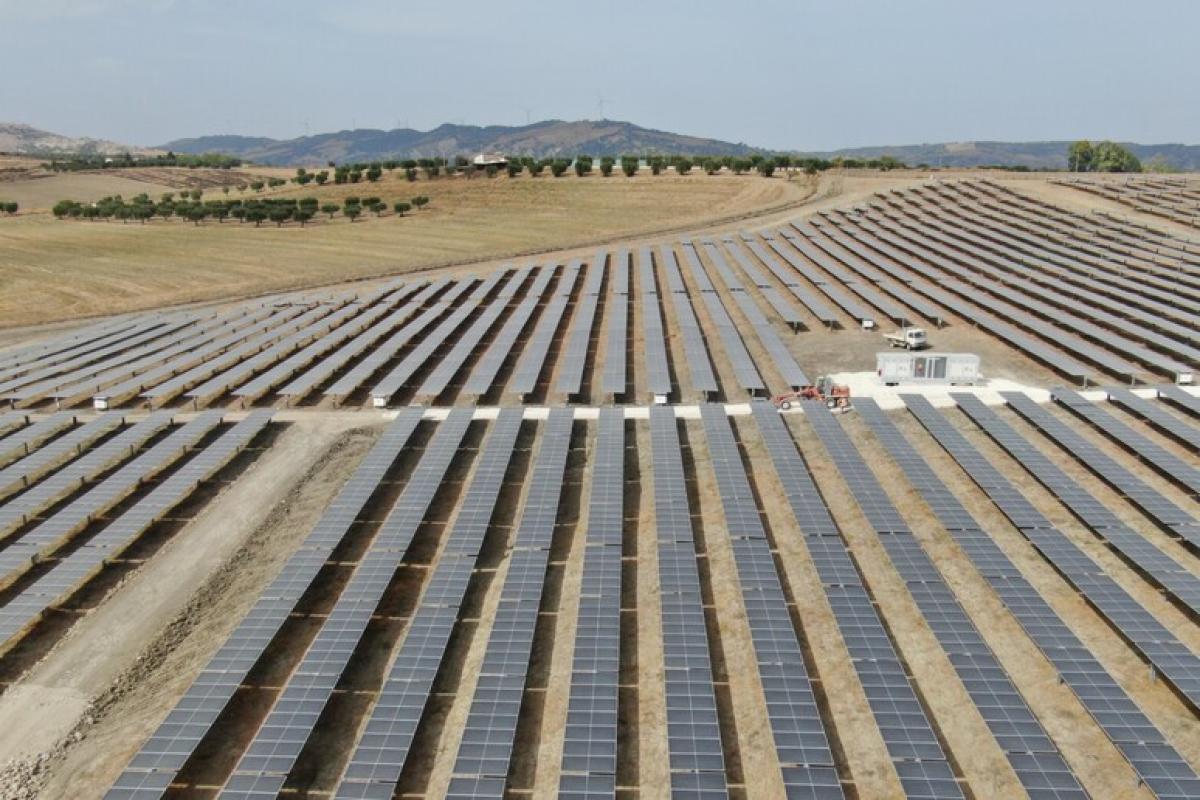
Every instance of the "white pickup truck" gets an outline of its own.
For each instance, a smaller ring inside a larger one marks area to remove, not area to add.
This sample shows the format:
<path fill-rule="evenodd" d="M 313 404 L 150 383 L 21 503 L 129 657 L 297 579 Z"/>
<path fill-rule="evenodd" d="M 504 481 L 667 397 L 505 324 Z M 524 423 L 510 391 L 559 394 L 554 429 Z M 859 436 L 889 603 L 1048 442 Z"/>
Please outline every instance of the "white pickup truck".
<path fill-rule="evenodd" d="M 901 347 L 907 350 L 920 350 L 930 346 L 924 328 L 909 327 L 883 336 L 891 348 Z"/>

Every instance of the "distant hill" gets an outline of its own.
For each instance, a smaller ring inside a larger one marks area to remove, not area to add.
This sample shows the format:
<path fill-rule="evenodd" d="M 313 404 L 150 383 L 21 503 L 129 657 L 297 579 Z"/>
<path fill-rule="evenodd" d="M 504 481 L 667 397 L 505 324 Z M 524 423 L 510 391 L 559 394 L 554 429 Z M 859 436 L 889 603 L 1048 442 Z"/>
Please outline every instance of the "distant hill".
<path fill-rule="evenodd" d="M 161 148 L 183 153 L 220 152 L 265 164 L 322 164 L 326 162 L 370 161 L 385 158 L 415 158 L 462 155 L 487 151 L 536 157 L 571 157 L 582 152 L 595 156 L 650 153 L 708 155 L 746 155 L 766 150 L 747 145 L 647 129 L 625 121 L 574 121 L 548 120 L 524 126 L 477 126 L 444 124 L 430 131 L 355 129 L 286 140 L 233 136 L 208 136 L 170 141 Z"/>
<path fill-rule="evenodd" d="M 925 164 L 932 166 L 969 168 L 990 165 L 1023 166 L 1033 168 L 1066 169 L 1069 141 L 1019 142 L 973 141 L 969 142 L 863 147 L 807 154 L 825 158 L 840 157 L 866 159 L 890 155 L 910 165 Z M 1175 169 L 1186 171 L 1200 171 L 1200 145 L 1122 143 L 1134 153 L 1144 165 L 1157 159 Z"/>
<path fill-rule="evenodd" d="M 57 154 L 84 154 L 115 155 L 128 152 L 133 155 L 153 155 L 162 152 L 151 148 L 135 147 L 106 140 L 83 137 L 68 137 L 35 128 L 25 124 L 0 122 L 0 152 L 26 154 L 48 155 Z"/>

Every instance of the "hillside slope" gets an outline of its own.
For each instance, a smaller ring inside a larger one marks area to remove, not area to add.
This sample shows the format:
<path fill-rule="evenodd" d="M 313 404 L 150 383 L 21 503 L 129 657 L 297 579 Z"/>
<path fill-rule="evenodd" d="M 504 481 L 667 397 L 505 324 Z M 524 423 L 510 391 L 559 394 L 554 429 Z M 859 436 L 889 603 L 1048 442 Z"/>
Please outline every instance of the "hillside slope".
<path fill-rule="evenodd" d="M 285 140 L 232 136 L 209 136 L 176 140 L 162 145 L 164 149 L 185 153 L 221 152 L 266 164 L 296 164 L 374 160 L 382 158 L 422 158 L 492 151 L 544 158 L 588 153 L 594 156 L 617 156 L 628 153 L 748 154 L 762 150 L 742 143 L 734 143 L 649 129 L 627 122 L 604 120 L 565 121 L 549 120 L 522 126 L 479 126 L 444 124 L 430 131 L 355 129 Z"/>
<path fill-rule="evenodd" d="M 925 164 L 932 166 L 967 168 L 992 165 L 1023 166 L 1036 169 L 1065 169 L 1067 165 L 1067 152 L 1071 142 L 1064 141 L 1017 142 L 980 141 L 852 148 L 808 154 L 825 158 L 874 158 L 890 155 L 910 165 Z M 1145 164 L 1158 160 L 1175 169 L 1187 171 L 1200 170 L 1200 146 L 1179 144 L 1149 144 L 1123 143 Z"/>
<path fill-rule="evenodd" d="M 40 154 L 71 153 L 113 155 L 127 152 L 136 155 L 150 155 L 162 152 L 152 148 L 135 147 L 111 141 L 86 137 L 69 137 L 35 128 L 26 124 L 0 122 L 0 152 Z"/>

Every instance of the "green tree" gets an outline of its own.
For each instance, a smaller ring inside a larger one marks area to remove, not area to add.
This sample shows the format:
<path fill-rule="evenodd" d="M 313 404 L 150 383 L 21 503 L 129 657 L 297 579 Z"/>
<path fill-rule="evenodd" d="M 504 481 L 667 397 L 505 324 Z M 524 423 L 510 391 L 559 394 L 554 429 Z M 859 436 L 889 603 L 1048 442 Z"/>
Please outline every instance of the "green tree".
<path fill-rule="evenodd" d="M 1093 170 L 1094 155 L 1092 144 L 1087 140 L 1077 140 L 1070 145 L 1068 151 L 1068 171 L 1075 172 L 1088 172 Z"/>
<path fill-rule="evenodd" d="M 254 207 L 246 210 L 245 219 L 254 223 L 256 228 L 260 227 L 262 222 L 267 219 L 267 213 L 265 209 L 260 207 Z"/>
<path fill-rule="evenodd" d="M 402 216 L 412 208 L 411 203 L 400 201 L 393 204 L 393 209 L 398 216 Z"/>
<path fill-rule="evenodd" d="M 314 179 L 317 184 L 323 186 L 328 180 L 329 176 L 329 172 L 326 170 L 321 170 L 315 174 Z"/>
<path fill-rule="evenodd" d="M 341 206 L 335 202 L 327 202 L 320 206 L 322 213 L 326 213 L 329 219 L 332 219 L 334 215 L 340 210 Z"/>
<path fill-rule="evenodd" d="M 68 200 L 61 200 L 52 207 L 52 213 L 57 219 L 62 219 L 68 216 L 71 210 L 76 204 L 74 201 Z"/>
<path fill-rule="evenodd" d="M 605 156 L 601 158 L 600 167 L 601 174 L 605 177 L 611 176 L 615 163 L 613 158 L 609 156 Z"/>
<path fill-rule="evenodd" d="M 261 192 L 264 187 L 264 181 L 252 181 L 249 185 L 252 190 L 256 192 Z"/>
<path fill-rule="evenodd" d="M 1098 172 L 1107 172 L 1134 173 L 1142 171 L 1141 163 L 1133 153 L 1119 144 L 1109 141 L 1102 141 L 1094 147 L 1094 170 Z"/>
<path fill-rule="evenodd" d="M 378 181 L 382 175 L 382 169 L 377 165 L 372 165 L 365 173 L 368 181 L 373 183 Z"/>
<path fill-rule="evenodd" d="M 311 220 L 314 215 L 313 212 L 305 209 L 298 210 L 300 211 L 295 212 L 293 216 L 295 220 L 299 222 L 302 228 L 304 227 L 305 223 Z"/>
<path fill-rule="evenodd" d="M 175 214 L 175 205 L 170 202 L 163 202 L 156 206 L 156 213 L 164 219 L 165 221 Z"/>
<path fill-rule="evenodd" d="M 208 216 L 209 212 L 203 205 L 197 204 L 193 204 L 188 207 L 186 214 L 187 220 L 192 221 L 195 226 L 199 226 L 202 220 Z"/>
<path fill-rule="evenodd" d="M 204 192 L 200 189 L 195 189 L 190 192 L 191 198 L 196 201 L 200 200 Z"/>
<path fill-rule="evenodd" d="M 509 178 L 517 177 L 523 170 L 523 165 L 519 160 L 515 159 L 509 159 L 506 164 L 506 171 Z"/>
<path fill-rule="evenodd" d="M 764 177 L 771 177 L 775 169 L 775 162 L 772 160 L 762 160 L 757 166 L 758 173 Z"/>
<path fill-rule="evenodd" d="M 411 204 L 418 210 L 420 210 L 430 202 L 430 198 L 426 196 L 416 196 L 411 199 Z"/>
<path fill-rule="evenodd" d="M 18 212 L 19 206 L 17 202 L 12 201 L 8 201 L 4 203 L 3 208 L 6 213 L 10 215 L 14 215 Z"/>
<path fill-rule="evenodd" d="M 343 208 L 343 215 L 348 218 L 353 222 L 361 215 L 362 211 L 361 207 L 357 205 L 348 205 Z"/>
<path fill-rule="evenodd" d="M 293 209 L 286 206 L 278 205 L 272 207 L 268 213 L 269 219 L 277 224 L 277 227 L 281 227 L 287 220 L 291 219 L 294 213 Z"/>
<path fill-rule="evenodd" d="M 684 156 L 676 161 L 675 167 L 677 174 L 684 175 L 689 173 L 693 166 L 693 162 Z"/>
<path fill-rule="evenodd" d="M 241 223 L 245 221 L 248 211 L 246 207 L 240 205 L 231 207 L 230 214 Z"/>
<path fill-rule="evenodd" d="M 621 168 L 626 177 L 632 177 L 637 174 L 639 167 L 639 159 L 634 156 L 621 156 Z"/>
<path fill-rule="evenodd" d="M 550 165 L 552 175 L 557 178 L 563 176 L 570 165 L 570 162 L 564 159 L 555 159 Z"/>
<path fill-rule="evenodd" d="M 410 167 L 404 167 L 405 177 L 408 182 L 415 182 L 418 176 L 416 168 Z"/>

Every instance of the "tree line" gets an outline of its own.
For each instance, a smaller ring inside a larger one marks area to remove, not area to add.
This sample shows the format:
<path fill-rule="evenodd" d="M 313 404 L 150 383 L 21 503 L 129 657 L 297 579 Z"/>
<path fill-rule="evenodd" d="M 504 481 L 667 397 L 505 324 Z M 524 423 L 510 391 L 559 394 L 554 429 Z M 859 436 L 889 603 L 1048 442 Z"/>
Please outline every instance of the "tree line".
<path fill-rule="evenodd" d="M 301 198 L 266 198 L 203 200 L 201 190 L 180 193 L 178 198 L 172 193 L 165 193 L 156 201 L 144 193 L 127 200 L 118 195 L 108 196 L 94 203 L 82 203 L 71 200 L 61 200 L 50 209 L 57 219 L 112 220 L 146 222 L 157 217 L 167 221 L 174 217 L 200 225 L 205 219 L 216 219 L 220 224 L 230 217 L 241 223 L 252 223 L 257 227 L 268 221 L 280 227 L 289 222 L 298 222 L 302 227 L 322 213 L 331 221 L 338 213 L 353 223 L 369 211 L 379 218 L 389 211 L 401 217 L 413 209 L 422 210 L 430 201 L 430 197 L 422 195 L 389 203 L 376 196 L 348 196 L 340 202 L 310 196 Z"/>
<path fill-rule="evenodd" d="M 242 159 L 232 156 L 216 153 L 201 154 L 197 155 L 169 152 L 165 155 L 145 156 L 133 156 L 127 152 L 118 156 L 109 156 L 93 154 L 78 154 L 63 159 L 55 158 L 42 164 L 42 168 L 55 172 L 65 172 L 87 170 L 157 167 L 175 167 L 229 169 L 242 166 Z"/>

